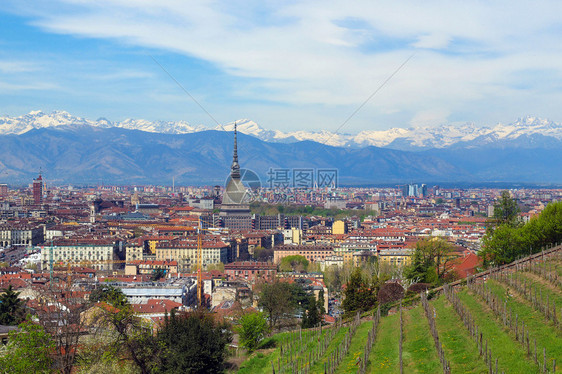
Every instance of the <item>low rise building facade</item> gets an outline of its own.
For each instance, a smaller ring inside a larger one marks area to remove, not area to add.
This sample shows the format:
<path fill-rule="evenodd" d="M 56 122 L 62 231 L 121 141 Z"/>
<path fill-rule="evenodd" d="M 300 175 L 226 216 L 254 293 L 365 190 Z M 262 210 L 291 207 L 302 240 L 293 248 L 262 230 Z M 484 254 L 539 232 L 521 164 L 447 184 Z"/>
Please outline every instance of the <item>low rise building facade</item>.
<path fill-rule="evenodd" d="M 334 250 L 332 246 L 316 245 L 282 245 L 274 248 L 274 263 L 279 264 L 283 258 L 287 256 L 298 255 L 305 257 L 307 260 L 312 262 L 323 261 L 328 257 L 332 256 L 335 254 Z"/>
<path fill-rule="evenodd" d="M 83 264 L 98 270 L 113 270 L 120 266 L 120 261 L 123 261 L 124 253 L 120 257 L 120 252 L 122 252 L 120 243 L 110 239 L 61 239 L 53 241 L 52 245 L 37 248 L 41 253 L 41 267 L 44 270 L 49 268 L 51 259 L 56 264 L 69 264 L 76 265 Z"/>
<path fill-rule="evenodd" d="M 224 270 L 226 274 L 229 278 L 242 278 L 249 281 L 255 281 L 259 279 L 263 279 L 268 281 L 272 281 L 275 279 L 277 272 L 277 267 L 275 264 L 266 262 L 255 262 L 245 261 L 243 262 L 236 262 L 225 265 Z"/>

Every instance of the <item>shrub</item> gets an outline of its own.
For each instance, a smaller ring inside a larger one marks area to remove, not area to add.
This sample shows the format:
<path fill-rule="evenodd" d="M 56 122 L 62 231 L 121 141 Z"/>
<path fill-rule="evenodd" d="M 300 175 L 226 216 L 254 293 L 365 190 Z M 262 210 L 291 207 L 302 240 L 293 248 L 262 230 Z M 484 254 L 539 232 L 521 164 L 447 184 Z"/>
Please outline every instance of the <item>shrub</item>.
<path fill-rule="evenodd" d="M 382 285 L 379 291 L 377 300 L 380 304 L 384 304 L 394 302 L 400 300 L 404 298 L 404 291 L 403 287 L 399 284 L 395 282 L 386 283 Z"/>

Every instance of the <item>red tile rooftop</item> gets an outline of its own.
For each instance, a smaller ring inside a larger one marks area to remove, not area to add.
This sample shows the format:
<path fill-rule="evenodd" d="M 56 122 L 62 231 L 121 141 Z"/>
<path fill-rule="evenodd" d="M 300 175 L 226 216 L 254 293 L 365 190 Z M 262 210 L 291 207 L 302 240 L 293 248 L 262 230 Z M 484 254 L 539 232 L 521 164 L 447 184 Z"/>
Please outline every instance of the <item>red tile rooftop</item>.
<path fill-rule="evenodd" d="M 465 277 L 469 274 L 475 274 L 477 267 L 481 266 L 482 261 L 477 255 L 472 252 L 468 251 L 464 251 L 463 256 L 458 258 L 453 261 L 451 268 L 456 272 L 459 277 Z"/>
<path fill-rule="evenodd" d="M 241 262 L 235 262 L 227 264 L 224 265 L 225 271 L 227 270 L 231 270 L 247 268 L 258 269 L 276 269 L 277 266 L 275 264 L 267 262 L 260 262 L 245 261 Z"/>
<path fill-rule="evenodd" d="M 88 237 L 77 238 L 71 237 L 73 238 L 57 239 L 56 237 L 52 244 L 55 246 L 67 246 L 88 245 L 113 245 L 118 238 L 86 238 Z M 44 246 L 48 247 L 49 245 Z"/>
<path fill-rule="evenodd" d="M 9 279 L 0 278 L 0 288 L 2 289 L 7 288 L 11 285 L 14 289 L 18 289 L 28 287 L 28 283 L 24 280 L 19 278 L 15 278 Z"/>
<path fill-rule="evenodd" d="M 133 260 L 127 262 L 127 265 L 142 265 L 161 266 L 176 266 L 178 265 L 177 261 L 173 260 Z"/>
<path fill-rule="evenodd" d="M 172 211 L 190 211 L 194 209 L 194 207 L 188 206 L 185 206 L 181 207 L 170 207 L 169 209 Z"/>
<path fill-rule="evenodd" d="M 131 282 L 133 283 L 150 281 L 151 279 L 151 275 L 118 275 L 114 276 L 99 276 L 97 280 L 101 283 L 107 281 L 111 281 L 126 282 L 124 283 Z"/>
<path fill-rule="evenodd" d="M 91 268 L 83 267 L 72 267 L 71 270 L 72 272 L 79 273 L 95 273 L 97 270 Z"/>
<path fill-rule="evenodd" d="M 179 308 L 183 306 L 183 304 L 169 300 L 165 299 L 151 299 L 145 304 L 132 304 L 133 309 L 136 313 L 145 314 L 157 314 L 169 312 L 173 309 Z"/>
<path fill-rule="evenodd" d="M 181 237 L 177 236 L 146 236 L 142 238 L 145 240 L 173 240 L 178 239 Z"/>
<path fill-rule="evenodd" d="M 94 306 L 105 310 L 105 311 L 110 312 L 115 314 L 119 312 L 120 310 L 117 308 L 105 302 L 99 302 L 94 305 Z"/>

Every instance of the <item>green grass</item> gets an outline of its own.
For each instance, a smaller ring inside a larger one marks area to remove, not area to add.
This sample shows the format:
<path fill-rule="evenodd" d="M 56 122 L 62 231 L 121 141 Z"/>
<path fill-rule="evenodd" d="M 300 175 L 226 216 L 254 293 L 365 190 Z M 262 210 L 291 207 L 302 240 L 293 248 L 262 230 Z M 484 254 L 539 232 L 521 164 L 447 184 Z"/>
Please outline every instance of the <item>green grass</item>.
<path fill-rule="evenodd" d="M 475 319 L 479 328 L 479 332 L 483 332 L 484 338 L 488 340 L 488 348 L 491 349 L 493 359 L 498 358 L 500 369 L 508 373 L 538 373 L 539 371 L 536 365 L 529 360 L 526 356 L 526 352 L 520 344 L 514 340 L 508 330 L 499 324 L 492 312 L 486 307 L 474 296 L 468 293 L 466 289 L 458 293 L 459 297 Z"/>
<path fill-rule="evenodd" d="M 542 271 L 541 269 L 545 269 L 547 273 L 551 273 L 559 278 L 562 276 L 562 263 L 554 259 L 543 262 L 541 261 L 533 264 L 533 270 L 526 273 L 531 273 L 544 279 L 545 281 L 558 287 L 560 287 L 560 284 L 556 284 L 548 282 L 548 274 L 544 274 L 545 278 L 542 278 L 542 275 L 535 274 L 533 271 Z M 535 266 L 539 268 L 537 270 Z"/>
<path fill-rule="evenodd" d="M 381 318 L 377 337 L 369 358 L 369 364 L 367 368 L 367 372 L 372 373 L 399 373 L 399 343 L 400 333 L 399 328 L 400 324 L 399 319 L 399 314 L 395 314 L 387 317 Z"/>
<path fill-rule="evenodd" d="M 507 302 L 508 311 L 511 308 L 514 318 L 517 313 L 519 321 L 524 321 L 526 328 L 529 332 L 529 339 L 537 339 L 537 346 L 540 352 L 542 352 L 542 347 L 546 347 L 550 367 L 552 367 L 552 359 L 556 359 L 558 362 L 562 362 L 562 338 L 553 322 L 547 321 L 541 312 L 535 310 L 526 302 L 521 302 L 522 298 L 517 300 L 512 297 L 508 297 Z M 492 280 L 488 280 L 487 284 L 490 286 L 491 292 L 505 300 L 506 290 L 504 285 Z"/>
<path fill-rule="evenodd" d="M 531 284 L 533 291 L 534 296 L 534 287 L 537 286 L 537 297 L 541 298 L 540 297 L 539 292 L 540 289 L 542 292 L 542 296 L 545 303 L 546 303 L 547 294 L 548 295 L 550 303 L 555 302 L 557 307 L 562 306 L 562 294 L 559 287 L 553 285 L 547 281 L 535 274 L 526 272 L 524 273 L 517 273 L 517 277 L 522 280 L 527 279 L 527 287 Z"/>
<path fill-rule="evenodd" d="M 328 361 L 328 359 L 332 353 L 341 342 L 345 336 L 349 329 L 348 327 L 342 327 L 339 332 L 335 335 L 334 339 L 329 344 L 328 348 L 322 357 L 311 367 L 310 372 L 313 373 L 324 373 L 324 362 Z"/>
<path fill-rule="evenodd" d="M 362 359 L 364 351 L 365 346 L 367 341 L 367 336 L 373 325 L 372 320 L 367 322 L 363 323 L 358 327 L 352 340 L 347 354 L 342 361 L 337 369 L 336 373 L 345 373 L 356 372 L 358 367 L 357 363 L 358 359 Z"/>
<path fill-rule="evenodd" d="M 278 360 L 280 357 L 280 345 L 288 337 L 293 337 L 295 340 L 299 332 L 288 332 L 276 334 L 262 342 L 261 346 L 270 346 L 273 348 L 265 349 L 260 349 L 250 355 L 248 359 L 240 366 L 238 373 L 242 374 L 265 373 L 270 374 L 272 371 L 271 366 L 271 362 L 273 362 L 277 371 L 278 364 Z M 306 348 L 306 353 L 308 356 L 308 351 L 316 346 L 316 341 L 311 341 Z M 308 330 L 303 330 L 303 340 L 305 340 L 308 334 L 313 333 Z M 298 347 L 295 343 L 292 347 L 295 354 Z M 322 335 L 324 335 L 328 330 L 323 330 Z"/>
<path fill-rule="evenodd" d="M 251 373 L 272 373 L 271 362 L 274 362 L 277 370 L 276 360 L 277 359 L 273 360 L 272 354 L 264 354 L 261 352 L 257 352 L 253 354 L 248 360 L 244 361 L 237 372 L 238 373 L 250 374 Z"/>
<path fill-rule="evenodd" d="M 527 357 L 526 350 L 515 338 L 514 333 L 502 324 L 501 319 L 494 314 L 480 297 L 463 288 L 458 294 L 462 302 L 476 320 L 479 330 L 488 341 L 488 346 L 493 355 L 493 359 L 498 358 L 500 371 L 508 373 L 538 373 L 539 369 L 531 358 Z M 435 308 L 437 327 L 446 358 L 450 364 L 452 373 L 487 373 L 488 371 L 483 359 L 479 356 L 476 344 L 469 334 L 461 320 L 444 296 L 430 301 L 430 307 Z M 507 296 L 508 285 L 490 278 L 486 283 L 495 295 L 507 301 L 508 310 L 518 315 L 520 321 L 524 321 L 531 341 L 536 339 L 541 363 L 542 363 L 542 348 L 546 347 L 549 368 L 554 360 L 562 363 L 562 334 L 552 321 L 548 321 L 541 312 L 534 309 L 530 302 L 513 290 L 509 290 L 511 297 Z M 421 306 L 416 306 L 404 312 L 404 331 L 403 356 L 405 373 L 441 373 L 441 367 L 425 315 Z M 399 313 L 380 319 L 377 337 L 368 360 L 367 373 L 399 373 Z M 276 372 L 280 355 L 279 344 L 290 336 L 296 337 L 296 333 L 281 333 L 271 337 L 270 348 L 258 350 L 241 364 L 238 374 L 271 373 L 271 363 L 274 363 Z M 351 342 L 349 350 L 337 369 L 336 373 L 355 373 L 357 369 L 357 362 L 362 357 L 368 334 L 372 326 L 372 320 L 360 324 Z M 514 277 L 527 280 L 527 284 L 542 291 L 543 301 L 548 296 L 551 303 L 554 301 L 557 305 L 558 319 L 562 319 L 562 290 L 536 275 L 528 272 L 519 272 Z M 330 343 L 326 352 L 311 368 L 310 373 L 324 374 L 324 364 L 342 341 L 349 328 L 343 326 Z M 308 359 L 310 352 L 315 352 L 319 339 L 312 339 L 304 348 L 300 358 Z M 562 261 L 553 261 L 553 270 L 562 271 Z M 295 353 L 298 348 L 296 344 L 290 344 Z M 303 331 L 303 341 L 308 332 Z"/>
<path fill-rule="evenodd" d="M 562 262 L 559 261 L 561 260 L 555 259 L 549 259 L 546 263 L 542 262 L 542 261 L 538 263 L 540 268 L 544 268 L 548 271 L 552 271 L 553 273 L 557 273 L 559 276 L 562 275 Z"/>
<path fill-rule="evenodd" d="M 405 325 L 404 331 L 403 354 L 403 364 L 404 372 L 409 373 L 437 373 L 441 371 L 441 364 L 438 358 L 433 338 L 430 332 L 429 325 L 422 306 L 419 305 L 414 308 L 403 313 Z"/>
<path fill-rule="evenodd" d="M 483 360 L 479 356 L 476 343 L 471 338 L 462 321 L 443 295 L 429 305 L 436 310 L 436 323 L 439 336 L 446 358 L 450 365 L 452 373 L 468 373 L 472 374 L 479 373 L 487 373 L 488 371 Z"/>
<path fill-rule="evenodd" d="M 271 362 L 274 362 L 277 371 L 277 361 L 280 355 L 279 349 L 270 349 L 268 350 L 259 350 L 250 355 L 248 359 L 244 361 L 237 372 L 241 374 L 260 373 L 271 373 Z M 273 335 L 270 339 L 272 340 L 277 344 L 281 339 L 281 337 L 286 336 L 286 333 Z"/>

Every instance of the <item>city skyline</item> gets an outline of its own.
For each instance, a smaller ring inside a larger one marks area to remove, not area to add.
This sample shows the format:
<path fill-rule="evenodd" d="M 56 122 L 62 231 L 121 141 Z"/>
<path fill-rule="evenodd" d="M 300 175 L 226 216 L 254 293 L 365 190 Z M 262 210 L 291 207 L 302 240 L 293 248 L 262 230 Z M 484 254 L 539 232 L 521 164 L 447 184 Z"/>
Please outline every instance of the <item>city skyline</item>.
<path fill-rule="evenodd" d="M 0 54 L 0 86 L 3 92 L 0 113 L 15 116 L 34 110 L 66 110 L 88 118 L 107 117 L 115 121 L 131 118 L 154 120 L 185 120 L 193 124 L 216 125 L 212 119 L 183 92 L 167 73 L 175 79 L 221 124 L 241 118 L 251 118 L 267 129 L 297 129 L 334 131 L 411 56 L 408 62 L 340 131 L 351 132 L 421 125 L 473 122 L 478 126 L 533 114 L 560 122 L 562 111 L 556 104 L 560 98 L 560 38 L 559 3 L 543 2 L 534 6 L 521 2 L 479 4 L 426 2 L 422 5 L 389 2 L 345 4 L 305 2 L 296 4 L 252 3 L 239 7 L 225 3 L 187 5 L 182 2 L 136 5 L 121 2 L 81 3 L 60 0 L 39 5 L 8 1 L 0 5 L 3 50 Z"/>

